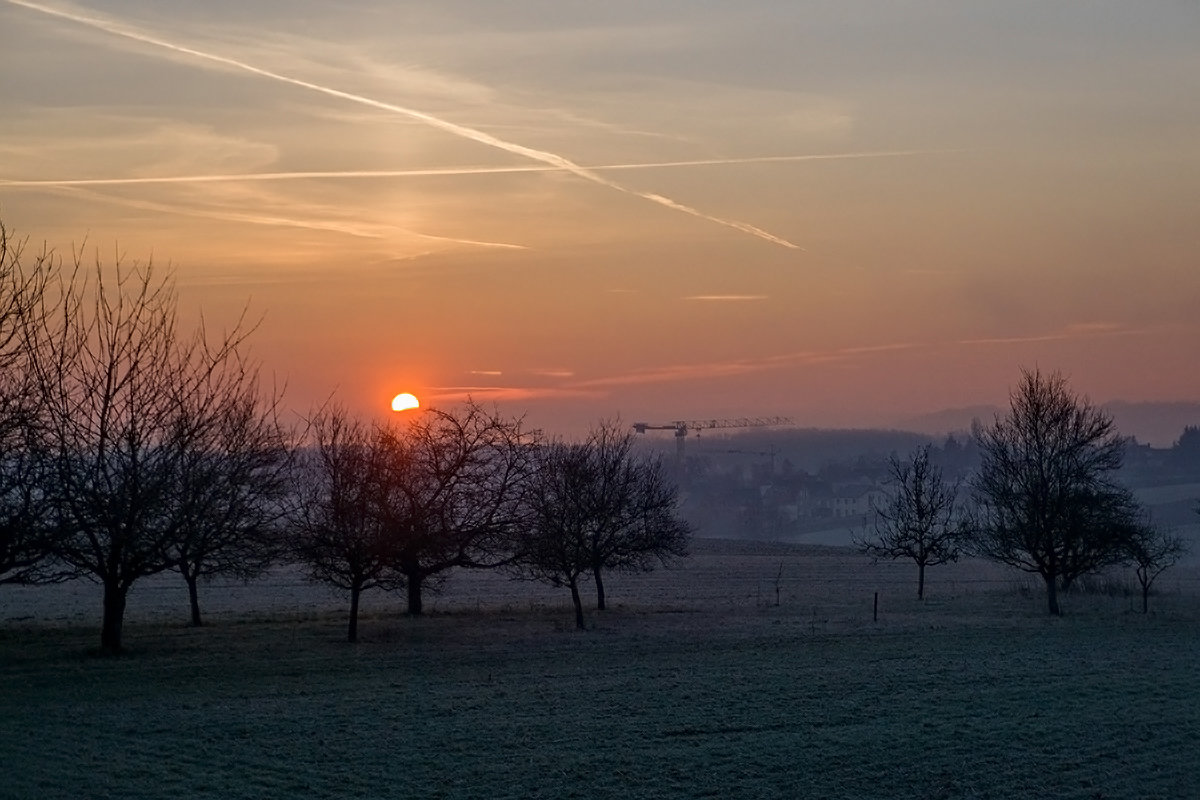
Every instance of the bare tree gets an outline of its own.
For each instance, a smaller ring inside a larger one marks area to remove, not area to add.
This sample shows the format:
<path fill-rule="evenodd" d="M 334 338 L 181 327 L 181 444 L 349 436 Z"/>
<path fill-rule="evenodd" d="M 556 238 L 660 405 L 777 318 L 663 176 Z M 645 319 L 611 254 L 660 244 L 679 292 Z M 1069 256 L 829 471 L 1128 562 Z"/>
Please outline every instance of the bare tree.
<path fill-rule="evenodd" d="M 151 265 L 104 269 L 97 258 L 93 281 L 88 281 L 77 251 L 74 272 L 62 281 L 52 311 L 39 316 L 41 345 L 31 351 L 32 373 L 42 404 L 40 434 L 46 456 L 46 493 L 57 538 L 54 554 L 62 563 L 104 585 L 101 649 L 112 654 L 122 650 L 122 631 L 127 593 L 137 579 L 174 567 L 171 550 L 184 525 L 177 491 L 184 455 L 199 439 L 208 422 L 180 412 L 211 375 L 236 355 L 246 333 L 240 326 L 215 343 L 207 339 L 202 328 L 188 336 L 180 335 L 176 319 L 176 297 L 171 279 L 158 279 Z"/>
<path fill-rule="evenodd" d="M 0 583 L 38 582 L 57 575 L 43 570 L 53 537 L 47 523 L 42 471 L 44 460 L 40 458 L 38 430 L 40 419 L 39 395 L 32 379 L 30 356 L 32 349 L 43 343 L 34 335 L 43 329 L 38 315 L 44 310 L 46 286 L 57 273 L 57 263 L 46 250 L 27 261 L 23 261 L 24 241 L 12 238 L 0 221 Z"/>
<path fill-rule="evenodd" d="M 1142 593 L 1142 614 L 1148 613 L 1148 598 L 1153 584 L 1160 574 L 1178 562 L 1189 550 L 1181 537 L 1166 532 L 1150 524 L 1145 524 L 1135 530 L 1126 543 L 1127 558 L 1133 563 Z"/>
<path fill-rule="evenodd" d="M 977 426 L 975 433 L 982 451 L 982 466 L 972 482 L 977 508 L 971 525 L 972 545 L 981 555 L 1041 576 L 1046 587 L 1049 613 L 1061 614 L 1057 593 L 1079 576 L 1120 562 L 1124 557 L 1124 543 L 1137 524 L 1139 509 L 1130 492 L 1112 479 L 1122 462 L 1123 444 L 1109 415 L 1071 392 L 1061 374 L 1025 370 L 1017 388 L 1010 396 L 1010 411 L 988 427 Z"/>
<path fill-rule="evenodd" d="M 640 459 L 633 455 L 634 435 L 615 422 L 602 422 L 591 433 L 585 445 L 593 465 L 591 484 L 584 489 L 584 499 L 589 511 L 590 520 L 587 541 L 590 566 L 597 596 L 597 610 L 605 610 L 606 604 L 603 571 L 649 571 L 657 562 L 666 564 L 671 558 L 687 556 L 690 528 L 678 514 L 676 485 L 667 475 L 659 458 Z"/>
<path fill-rule="evenodd" d="M 605 609 L 603 570 L 632 571 L 652 569 L 655 563 L 686 555 L 690 529 L 677 512 L 676 489 L 657 459 L 637 459 L 631 452 L 633 436 L 613 423 L 601 423 L 582 444 L 553 443 L 541 448 L 537 471 L 529 497 L 530 520 L 524 534 L 517 572 L 523 576 L 570 588 L 578 627 L 585 627 L 578 587 L 582 577 L 590 576 L 596 585 L 598 610 Z"/>
<path fill-rule="evenodd" d="M 382 480 L 385 458 L 375 431 L 348 416 L 344 409 L 330 408 L 319 412 L 310 423 L 311 441 L 297 453 L 295 461 L 295 492 L 289 514 L 293 553 L 307 568 L 311 579 L 337 587 L 350 593 L 350 609 L 347 638 L 349 642 L 357 642 L 359 605 L 362 592 L 375 588 L 390 588 L 395 585 L 389 569 L 394 559 L 394 551 L 373 504 Z"/>
<path fill-rule="evenodd" d="M 530 513 L 528 524 L 523 533 L 519 559 L 512 565 L 519 576 L 570 589 L 577 629 L 586 629 L 579 584 L 591 570 L 589 538 L 592 511 L 586 495 L 596 479 L 595 464 L 587 445 L 553 442 L 539 448 L 536 474 L 526 500 Z"/>
<path fill-rule="evenodd" d="M 181 514 L 179 534 L 171 549 L 171 556 L 188 587 L 191 621 L 194 626 L 202 625 L 198 594 L 199 579 L 228 574 L 247 581 L 263 573 L 281 551 L 279 523 L 284 513 L 283 503 L 291 478 L 287 437 L 277 418 L 278 395 L 263 397 L 255 367 L 239 359 L 229 359 L 220 370 L 213 371 L 195 393 L 186 399 L 184 414 L 196 420 L 197 437 L 182 454 L 176 490 Z"/>
<path fill-rule="evenodd" d="M 931 445 L 924 445 L 917 449 L 904 461 L 893 455 L 889 460 L 889 470 L 893 487 L 891 494 L 881 505 L 872 501 L 874 537 L 855 542 L 862 551 L 876 558 L 905 558 L 913 560 L 918 568 L 917 598 L 924 599 L 925 568 L 958 560 L 962 535 L 957 506 L 958 483 L 947 483 L 940 468 L 930 460 Z"/>
<path fill-rule="evenodd" d="M 384 471 L 373 506 L 384 529 L 393 558 L 393 567 L 402 577 L 406 588 L 408 613 L 419 616 L 423 609 L 423 590 L 456 567 L 485 568 L 501 566 L 512 560 L 512 540 L 523 519 L 523 498 L 532 466 L 533 436 L 522 429 L 522 420 L 508 420 L 471 402 L 456 410 L 429 409 L 412 418 L 405 427 L 380 430 L 379 445 L 384 458 Z"/>

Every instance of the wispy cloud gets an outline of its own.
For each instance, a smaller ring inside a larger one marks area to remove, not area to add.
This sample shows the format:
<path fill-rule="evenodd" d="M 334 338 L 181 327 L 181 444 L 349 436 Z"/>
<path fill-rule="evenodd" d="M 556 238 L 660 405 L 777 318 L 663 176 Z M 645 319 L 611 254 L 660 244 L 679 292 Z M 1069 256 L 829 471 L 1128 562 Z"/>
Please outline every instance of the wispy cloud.
<path fill-rule="evenodd" d="M 123 113 L 119 110 L 76 107 L 26 110 L 7 119 L 0 143 L 0 159 L 8 179 L 56 176 L 69 179 L 85 178 L 122 179 L 218 172 L 224 174 L 254 173 L 279 160 L 281 149 L 278 142 L 268 143 L 233 134 L 210 124 L 165 119 L 151 115 Z M 47 185 L 84 184 L 76 180 L 52 181 Z M 118 175 L 96 175 L 97 164 Z M 13 186 L 27 183 L 19 179 Z"/>
<path fill-rule="evenodd" d="M 850 360 L 858 357 L 887 352 L 909 350 L 920 346 L 912 343 L 894 343 L 881 345 L 847 348 L 838 348 L 825 351 L 802 351 L 779 354 L 758 358 L 725 361 L 670 365 L 632 371 L 627 373 L 584 380 L 570 385 L 581 388 L 596 388 L 695 380 L 734 376 L 796 366 L 824 364 Z"/>
<path fill-rule="evenodd" d="M 730 294 L 724 295 L 695 295 L 682 298 L 688 301 L 717 302 L 735 302 L 760 301 L 768 299 L 768 295 Z"/>
<path fill-rule="evenodd" d="M 164 203 L 143 199 L 106 194 L 78 186 L 55 187 L 61 192 L 87 198 L 93 201 L 110 203 L 130 208 L 205 219 L 214 219 L 249 224 L 296 228 L 336 233 L 359 238 L 382 239 L 388 234 L 381 226 L 362 222 L 345 223 L 331 218 L 304 218 L 296 216 L 279 216 L 266 213 L 246 213 L 179 204 Z"/>
<path fill-rule="evenodd" d="M 893 343 L 880 345 L 834 349 L 826 351 L 801 351 L 748 359 L 668 365 L 635 370 L 625 373 L 576 380 L 574 371 L 541 369 L 527 370 L 528 374 L 544 377 L 562 379 L 562 383 L 552 386 L 510 386 L 482 385 L 429 387 L 426 391 L 432 399 L 449 402 L 459 402 L 468 398 L 495 400 L 516 400 L 593 398 L 606 397 L 612 390 L 620 387 L 733 377 L 794 366 L 812 366 L 847 361 L 879 353 L 912 349 L 919 346 L 911 343 Z M 476 370 L 472 374 L 484 374 Z"/>
<path fill-rule="evenodd" d="M 1065 327 L 1064 332 L 1071 335 L 1083 336 L 1096 335 L 1104 335 L 1122 333 L 1132 333 L 1133 331 L 1125 326 L 1118 323 L 1102 322 L 1088 322 L 1084 323 L 1074 323 Z"/>
<path fill-rule="evenodd" d="M 132 208 L 204 219 L 213 219 L 253 225 L 294 228 L 335 233 L 358 238 L 381 240 L 403 235 L 429 241 L 451 244 L 504 249 L 526 250 L 526 246 L 512 243 L 492 242 L 434 235 L 390 225 L 353 221 L 340 221 L 329 215 L 311 215 L 304 217 L 293 214 L 285 216 L 266 213 L 239 212 L 192 205 L 162 203 L 149 200 L 117 196 L 93 191 L 83 186 L 54 187 L 56 191 L 86 197 L 94 201 L 105 202 Z"/>
<path fill-rule="evenodd" d="M 790 249 L 802 249 L 789 241 L 748 223 L 714 216 L 660 194 L 632 189 L 611 180 L 561 155 L 503 139 L 478 129 L 462 125 L 418 109 L 407 107 L 284 74 L 237 59 L 198 49 L 146 34 L 112 21 L 47 6 L 27 0 L 6 0 L 11 4 L 86 26 L 137 42 L 336 98 L 404 116 L 456 136 L 493 148 L 558 168 L 590 182 L 717 224 L 739 231 Z"/>
<path fill-rule="evenodd" d="M 603 396 L 603 392 L 581 388 L 565 387 L 532 387 L 498 386 L 436 386 L 426 388 L 424 395 L 431 402 L 462 402 L 468 399 L 491 401 L 516 401 L 558 399 L 594 398 Z"/>
<path fill-rule="evenodd" d="M 501 376 L 503 372 L 499 370 L 468 370 L 466 374 L 492 377 L 496 376 Z"/>
<path fill-rule="evenodd" d="M 1035 343 L 1133 334 L 1141 332 L 1116 323 L 1090 322 L 1070 324 L 1061 329 L 1040 334 L 1019 336 L 978 338 L 959 340 L 958 345 L 999 345 Z"/>

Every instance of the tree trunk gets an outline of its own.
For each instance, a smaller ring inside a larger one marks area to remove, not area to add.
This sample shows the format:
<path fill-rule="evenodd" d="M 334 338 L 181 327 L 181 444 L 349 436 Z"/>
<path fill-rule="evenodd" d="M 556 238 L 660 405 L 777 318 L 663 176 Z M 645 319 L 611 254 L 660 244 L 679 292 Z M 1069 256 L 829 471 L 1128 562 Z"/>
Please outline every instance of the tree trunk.
<path fill-rule="evenodd" d="M 1142 596 L 1143 604 L 1142 613 L 1147 615 L 1148 611 L 1148 598 L 1149 588 L 1150 588 L 1148 584 L 1143 584 L 1142 589 Z"/>
<path fill-rule="evenodd" d="M 918 562 L 918 600 L 924 600 L 925 571 L 926 566 L 924 562 Z"/>
<path fill-rule="evenodd" d="M 606 609 L 605 594 L 604 586 L 601 573 L 602 569 L 600 565 L 593 565 L 593 573 L 597 597 L 597 609 L 602 611 Z"/>
<path fill-rule="evenodd" d="M 123 587 L 114 579 L 109 579 L 104 582 L 103 617 L 101 636 L 101 650 L 106 653 L 115 655 L 122 651 L 122 635 L 123 619 L 126 603 L 127 587 Z"/>
<path fill-rule="evenodd" d="M 351 599 L 348 628 L 348 643 L 357 643 L 358 617 L 360 596 L 362 590 L 360 585 L 356 584 L 351 587 Z"/>
<path fill-rule="evenodd" d="M 191 625 L 195 627 L 203 626 L 200 608 L 198 600 L 198 578 L 185 570 L 184 575 L 188 587 L 191 617 Z"/>
<path fill-rule="evenodd" d="M 1058 584 L 1057 577 L 1053 575 L 1043 575 L 1047 588 L 1048 610 L 1051 615 L 1057 616 L 1061 616 L 1061 611 L 1058 600 Z"/>
<path fill-rule="evenodd" d="M 569 585 L 571 590 L 575 613 L 576 627 L 581 630 L 586 630 L 585 626 L 581 599 L 578 587 L 577 580 L 572 579 Z"/>
<path fill-rule="evenodd" d="M 423 610 L 422 597 L 422 588 L 423 576 L 420 571 L 414 571 L 410 573 L 405 573 L 407 588 L 407 613 L 412 616 L 420 616 Z"/>

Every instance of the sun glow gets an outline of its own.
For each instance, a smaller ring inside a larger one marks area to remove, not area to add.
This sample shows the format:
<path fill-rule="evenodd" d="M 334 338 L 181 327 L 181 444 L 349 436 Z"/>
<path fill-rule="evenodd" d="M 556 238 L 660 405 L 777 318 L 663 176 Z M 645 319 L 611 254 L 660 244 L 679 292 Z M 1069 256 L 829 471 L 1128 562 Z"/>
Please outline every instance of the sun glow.
<path fill-rule="evenodd" d="M 410 393 L 402 393 L 395 396 L 392 401 L 391 406 L 392 410 L 397 412 L 419 408 L 420 404 L 416 396 Z"/>

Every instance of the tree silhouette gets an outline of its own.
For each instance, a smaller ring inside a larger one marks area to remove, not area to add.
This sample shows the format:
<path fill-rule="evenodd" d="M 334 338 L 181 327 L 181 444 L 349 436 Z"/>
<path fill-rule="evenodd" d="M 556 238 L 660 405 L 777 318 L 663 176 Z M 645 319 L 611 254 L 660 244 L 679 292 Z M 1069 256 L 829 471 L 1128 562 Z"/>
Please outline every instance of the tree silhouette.
<path fill-rule="evenodd" d="M 188 586 L 191 622 L 195 627 L 202 624 L 198 595 L 199 579 L 228 574 L 247 580 L 261 574 L 282 550 L 279 524 L 284 512 L 283 501 L 291 480 L 288 446 L 275 412 L 278 397 L 263 398 L 255 368 L 240 359 L 229 359 L 220 370 L 211 371 L 195 393 L 185 398 L 183 414 L 194 422 L 197 434 L 181 455 L 176 491 L 181 515 L 179 534 L 171 548 L 171 557 Z"/>
<path fill-rule="evenodd" d="M 903 462 L 894 455 L 888 460 L 893 490 L 883 505 L 872 503 L 874 514 L 874 537 L 856 542 L 862 551 L 876 558 L 909 558 L 918 566 L 918 599 L 924 599 L 925 568 L 955 561 L 959 558 L 962 533 L 957 514 L 958 483 L 947 484 L 939 467 L 930 461 L 931 445 L 924 445 L 917 449 Z"/>
<path fill-rule="evenodd" d="M 667 477 L 659 459 L 639 459 L 632 454 L 633 436 L 613 423 L 603 423 L 582 443 L 553 442 L 540 448 L 537 469 L 528 497 L 530 520 L 523 534 L 517 569 L 521 575 L 571 589 L 577 627 L 585 628 L 579 589 L 580 579 L 590 575 L 597 586 L 597 609 L 605 609 L 603 570 L 640 571 L 686 554 L 690 529 L 678 514 L 675 486 Z"/>
<path fill-rule="evenodd" d="M 982 464 L 972 482 L 977 508 L 971 527 L 973 546 L 981 555 L 1041 576 L 1046 586 L 1049 614 L 1061 615 L 1058 593 L 1079 576 L 1122 561 L 1125 543 L 1138 524 L 1139 509 L 1130 492 L 1112 478 L 1121 465 L 1123 443 L 1110 416 L 1071 392 L 1061 374 L 1026 370 L 1010 398 L 1010 410 L 989 426 L 977 426 L 975 433 L 981 449 Z"/>
<path fill-rule="evenodd" d="M 373 588 L 390 588 L 395 585 L 389 569 L 393 561 L 393 551 L 373 504 L 384 471 L 380 437 L 361 422 L 350 418 L 342 408 L 327 408 L 318 413 L 310 424 L 311 441 L 295 455 L 295 491 L 288 514 L 292 552 L 307 569 L 311 579 L 337 587 L 350 593 L 350 608 L 347 637 L 349 642 L 357 642 L 359 604 L 362 593 Z"/>
<path fill-rule="evenodd" d="M 381 429 L 379 446 L 384 468 L 372 503 L 389 545 L 393 569 L 401 575 L 406 588 L 408 613 L 419 616 L 423 610 L 423 590 L 455 567 L 484 568 L 501 566 L 512 560 L 512 543 L 516 531 L 523 523 L 524 497 L 533 462 L 532 435 L 522 429 L 520 420 L 506 420 L 470 401 L 459 409 L 445 410 L 433 408 L 418 413 L 405 426 Z"/>
<path fill-rule="evenodd" d="M 1143 615 L 1148 613 L 1148 597 L 1154 582 L 1162 572 L 1174 565 L 1187 553 L 1188 549 L 1184 541 L 1181 537 L 1167 533 L 1148 523 L 1137 528 L 1126 543 L 1127 556 L 1134 566 L 1141 590 Z"/>
<path fill-rule="evenodd" d="M 601 424 L 592 431 L 585 445 L 593 465 L 590 471 L 591 481 L 584 494 L 590 517 L 587 548 L 592 575 L 597 595 L 597 610 L 605 610 L 606 604 L 603 571 L 649 571 L 656 562 L 665 563 L 674 557 L 686 556 L 690 529 L 678 514 L 676 486 L 668 477 L 660 459 L 639 459 L 633 455 L 634 435 L 614 422 Z"/>
<path fill-rule="evenodd" d="M 62 282 L 52 313 L 41 315 L 36 336 L 44 344 L 31 352 L 31 372 L 41 403 L 40 447 L 45 456 L 44 490 L 56 536 L 54 556 L 70 568 L 103 584 L 102 651 L 120 653 L 127 593 L 137 579 L 174 567 L 172 551 L 185 522 L 179 495 L 180 471 L 187 454 L 211 424 L 206 411 L 195 415 L 184 412 L 212 375 L 235 359 L 247 332 L 239 325 L 220 340 L 210 341 L 201 327 L 186 337 L 178 330 L 173 282 L 157 277 L 151 265 L 104 269 L 97 259 L 92 281 L 76 253 L 73 273 Z"/>
<path fill-rule="evenodd" d="M 527 501 L 530 512 L 529 523 L 523 532 L 519 560 L 513 565 L 521 577 L 547 582 L 554 586 L 569 588 L 574 608 L 576 627 L 581 630 L 586 628 L 579 588 L 580 581 L 591 569 L 589 534 L 592 512 L 588 498 L 589 488 L 595 483 L 595 466 L 587 445 L 553 442 L 539 448 L 537 469 Z"/>

